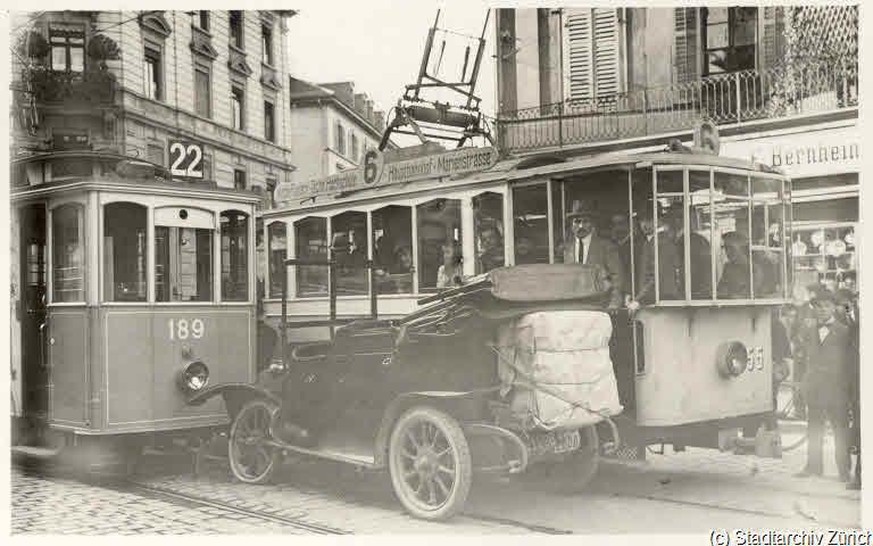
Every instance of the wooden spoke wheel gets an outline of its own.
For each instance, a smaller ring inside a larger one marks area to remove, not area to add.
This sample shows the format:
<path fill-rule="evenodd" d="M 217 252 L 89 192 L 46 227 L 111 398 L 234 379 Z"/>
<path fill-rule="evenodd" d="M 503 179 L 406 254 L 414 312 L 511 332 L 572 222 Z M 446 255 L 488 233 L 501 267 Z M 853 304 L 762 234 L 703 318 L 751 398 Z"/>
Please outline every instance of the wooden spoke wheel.
<path fill-rule="evenodd" d="M 458 423 L 448 415 L 431 407 L 416 407 L 409 410 L 398 419 L 391 434 L 389 446 L 389 469 L 395 494 L 409 513 L 420 518 L 434 520 L 448 519 L 463 508 L 472 483 L 472 462 L 468 443 Z"/>
<path fill-rule="evenodd" d="M 280 455 L 278 450 L 268 442 L 270 438 L 269 430 L 272 414 L 276 409 L 275 405 L 264 400 L 255 399 L 245 404 L 234 419 L 230 432 L 228 445 L 230 466 L 233 474 L 239 481 L 251 484 L 263 484 L 269 482 L 279 464 Z"/>

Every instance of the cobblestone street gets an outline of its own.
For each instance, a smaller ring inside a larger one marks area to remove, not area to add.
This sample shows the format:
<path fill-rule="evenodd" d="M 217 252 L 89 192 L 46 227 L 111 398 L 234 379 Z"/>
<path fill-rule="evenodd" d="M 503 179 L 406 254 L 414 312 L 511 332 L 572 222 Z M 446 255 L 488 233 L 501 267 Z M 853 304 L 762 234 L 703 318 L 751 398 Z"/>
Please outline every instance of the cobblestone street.
<path fill-rule="evenodd" d="M 181 464 L 153 456 L 135 482 L 157 493 L 157 498 L 59 477 L 39 477 L 12 469 L 12 532 L 78 534 L 198 534 L 307 533 L 305 529 L 246 515 L 254 512 L 356 534 L 456 533 L 460 534 L 706 532 L 713 528 L 772 528 L 859 527 L 860 517 L 860 493 L 843 489 L 830 460 L 823 478 L 798 479 L 792 475 L 802 466 L 805 454 L 802 447 L 785 453 L 781 461 L 690 448 L 684 453 L 650 454 L 646 462 L 606 462 L 586 492 L 572 496 L 551 491 L 536 482 L 483 477 L 477 479 L 465 513 L 445 524 L 416 520 L 405 514 L 393 494 L 386 474 L 358 472 L 344 465 L 302 460 L 286 461 L 274 485 L 258 486 L 235 483 L 223 461 L 211 461 L 197 478 Z M 161 493 L 211 501 L 217 506 L 198 506 L 160 498 Z M 799 438 L 797 431 L 784 433 L 786 445 Z"/>

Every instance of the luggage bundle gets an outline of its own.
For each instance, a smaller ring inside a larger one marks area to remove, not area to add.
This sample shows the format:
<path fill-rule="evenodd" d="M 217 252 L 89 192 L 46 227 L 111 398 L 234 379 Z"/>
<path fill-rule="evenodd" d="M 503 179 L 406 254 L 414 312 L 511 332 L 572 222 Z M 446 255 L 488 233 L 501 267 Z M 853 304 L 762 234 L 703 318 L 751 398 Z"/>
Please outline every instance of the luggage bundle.
<path fill-rule="evenodd" d="M 503 392 L 509 394 L 511 412 L 525 427 L 549 430 L 579 428 L 592 425 L 621 412 L 616 380 L 609 352 L 609 343 L 612 332 L 612 324 L 608 314 L 594 310 L 552 310 L 529 313 L 515 318 L 501 325 L 498 332 L 499 374 Z"/>

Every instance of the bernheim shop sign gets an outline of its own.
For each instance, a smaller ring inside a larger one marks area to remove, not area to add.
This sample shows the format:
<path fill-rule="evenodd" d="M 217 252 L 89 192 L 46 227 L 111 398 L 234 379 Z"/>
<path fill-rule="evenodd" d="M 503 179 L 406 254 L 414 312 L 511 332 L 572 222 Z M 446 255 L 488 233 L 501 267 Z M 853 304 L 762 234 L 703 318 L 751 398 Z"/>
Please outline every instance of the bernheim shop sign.
<path fill-rule="evenodd" d="M 383 152 L 371 150 L 366 153 L 360 167 L 302 183 L 284 185 L 277 190 L 276 201 L 287 201 L 325 195 L 333 195 L 372 187 L 399 184 L 425 179 L 447 177 L 484 170 L 494 165 L 498 157 L 497 150 L 491 146 L 482 148 L 462 148 L 441 153 L 411 157 L 403 157 L 402 150 Z"/>
<path fill-rule="evenodd" d="M 800 178 L 861 171 L 861 151 L 859 134 L 855 127 L 846 128 L 804 132 L 722 143 L 723 155 L 761 162 L 781 170 L 787 175 Z"/>

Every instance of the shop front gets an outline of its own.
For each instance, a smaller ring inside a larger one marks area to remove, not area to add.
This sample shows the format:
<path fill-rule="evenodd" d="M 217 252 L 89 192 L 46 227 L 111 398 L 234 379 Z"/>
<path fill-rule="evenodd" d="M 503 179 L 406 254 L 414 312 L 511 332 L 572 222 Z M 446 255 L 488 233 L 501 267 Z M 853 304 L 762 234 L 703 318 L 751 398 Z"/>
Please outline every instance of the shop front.
<path fill-rule="evenodd" d="M 794 276 L 795 295 L 803 299 L 805 287 L 819 282 L 832 289 L 842 288 L 857 289 L 857 270 L 859 265 L 856 251 L 859 234 L 859 185 L 861 141 L 857 120 L 853 120 L 814 125 L 806 124 L 778 131 L 760 131 L 722 140 L 721 155 L 749 159 L 779 168 L 793 179 L 792 255 Z"/>

